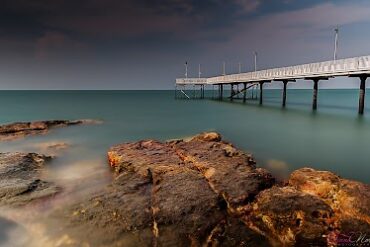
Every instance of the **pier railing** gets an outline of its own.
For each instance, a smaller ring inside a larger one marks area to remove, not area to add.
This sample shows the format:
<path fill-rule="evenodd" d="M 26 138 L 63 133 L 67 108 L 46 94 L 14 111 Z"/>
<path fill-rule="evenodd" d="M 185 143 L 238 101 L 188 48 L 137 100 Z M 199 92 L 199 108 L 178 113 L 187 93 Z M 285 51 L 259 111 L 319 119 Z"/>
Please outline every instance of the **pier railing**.
<path fill-rule="evenodd" d="M 250 82 L 255 82 L 277 80 L 298 79 L 318 77 L 347 76 L 362 74 L 370 74 L 370 56 L 361 56 L 363 57 L 358 57 L 336 60 L 314 63 L 292 66 L 277 68 L 262 70 L 254 72 L 241 73 L 204 78 L 182 78 L 176 79 L 176 84 L 182 85 L 199 84 L 224 84 Z"/>
<path fill-rule="evenodd" d="M 207 78 L 178 78 L 180 79 L 176 79 L 176 84 L 182 85 L 186 85 L 191 84 L 191 85 L 196 84 L 194 85 L 198 84 L 200 85 L 207 84 Z"/>

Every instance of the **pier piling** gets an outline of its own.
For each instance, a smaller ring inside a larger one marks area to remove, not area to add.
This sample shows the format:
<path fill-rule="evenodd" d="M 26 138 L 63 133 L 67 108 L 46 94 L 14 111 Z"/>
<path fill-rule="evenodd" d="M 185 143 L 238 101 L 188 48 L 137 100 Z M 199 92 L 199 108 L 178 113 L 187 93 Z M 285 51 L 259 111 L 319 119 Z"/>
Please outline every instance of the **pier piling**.
<path fill-rule="evenodd" d="M 286 105 L 287 91 L 287 86 L 288 82 L 294 82 L 297 80 L 293 79 L 284 79 L 282 80 L 274 80 L 277 81 L 282 81 L 283 83 L 282 99 L 282 106 L 284 109 Z"/>
<path fill-rule="evenodd" d="M 234 91 L 234 84 L 230 84 L 231 89 L 230 87 L 231 90 L 230 91 L 230 101 L 233 101 Z"/>
<path fill-rule="evenodd" d="M 367 77 L 365 74 L 364 76 L 360 76 L 360 84 L 359 101 L 359 109 L 358 113 L 361 115 L 365 114 L 364 113 L 365 99 L 366 81 Z"/>
<path fill-rule="evenodd" d="M 223 98 L 223 85 L 221 84 L 219 85 L 220 89 L 219 87 L 220 91 L 219 98 L 221 101 Z"/>
<path fill-rule="evenodd" d="M 260 95 L 259 104 L 262 105 L 263 103 L 263 86 L 264 82 L 259 82 L 260 86 Z"/>
<path fill-rule="evenodd" d="M 288 81 L 283 81 L 283 94 L 282 98 L 283 96 L 282 103 L 282 107 L 285 107 L 286 105 L 286 95 L 287 85 Z"/>
<path fill-rule="evenodd" d="M 247 83 L 242 83 L 244 84 L 244 88 L 243 91 L 244 89 L 243 94 L 243 102 L 245 103 L 246 102 L 246 98 L 247 88 L 246 89 Z"/>
<path fill-rule="evenodd" d="M 318 78 L 314 78 L 313 80 L 314 84 L 313 89 L 313 97 L 312 108 L 314 111 L 317 110 L 317 105 L 318 89 L 318 84 L 319 80 Z"/>

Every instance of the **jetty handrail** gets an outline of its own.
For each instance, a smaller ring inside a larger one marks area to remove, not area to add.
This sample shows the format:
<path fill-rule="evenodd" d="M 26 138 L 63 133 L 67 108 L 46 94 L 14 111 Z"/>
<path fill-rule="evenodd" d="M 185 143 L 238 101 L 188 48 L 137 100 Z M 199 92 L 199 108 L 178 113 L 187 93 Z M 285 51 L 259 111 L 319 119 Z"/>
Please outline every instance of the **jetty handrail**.
<path fill-rule="evenodd" d="M 289 79 L 300 79 L 314 77 L 348 76 L 364 73 L 370 73 L 370 56 L 360 56 L 362 57 L 357 57 L 328 61 L 298 65 L 276 68 L 261 70 L 258 71 L 234 74 L 217 76 L 206 78 L 180 78 L 176 79 L 176 84 L 211 84 L 209 85 L 218 84 L 225 84 L 241 82 L 252 82 L 265 81 Z"/>
<path fill-rule="evenodd" d="M 206 84 L 207 82 L 207 78 L 180 78 L 176 79 L 176 84 Z"/>

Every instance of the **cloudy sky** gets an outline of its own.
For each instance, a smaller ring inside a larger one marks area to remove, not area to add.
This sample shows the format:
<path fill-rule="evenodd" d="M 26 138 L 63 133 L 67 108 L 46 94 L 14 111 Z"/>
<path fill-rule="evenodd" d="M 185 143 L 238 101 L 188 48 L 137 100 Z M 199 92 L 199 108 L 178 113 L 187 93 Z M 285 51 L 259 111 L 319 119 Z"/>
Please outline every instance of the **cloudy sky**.
<path fill-rule="evenodd" d="M 237 72 L 240 61 L 244 72 L 253 70 L 253 50 L 259 53 L 258 65 L 260 69 L 320 61 L 333 59 L 334 28 L 337 24 L 340 28 L 339 51 L 338 57 L 342 58 L 370 54 L 370 0 L 338 0 L 334 1 L 302 0 L 55 0 L 2 0 L 0 11 L 0 89 L 172 89 L 176 78 L 184 75 L 184 62 L 188 60 L 190 67 L 190 75 L 197 76 L 198 64 L 202 64 L 204 77 L 221 74 L 222 61 L 226 61 L 226 73 Z M 327 86 L 357 86 L 355 78 L 325 82 Z"/>

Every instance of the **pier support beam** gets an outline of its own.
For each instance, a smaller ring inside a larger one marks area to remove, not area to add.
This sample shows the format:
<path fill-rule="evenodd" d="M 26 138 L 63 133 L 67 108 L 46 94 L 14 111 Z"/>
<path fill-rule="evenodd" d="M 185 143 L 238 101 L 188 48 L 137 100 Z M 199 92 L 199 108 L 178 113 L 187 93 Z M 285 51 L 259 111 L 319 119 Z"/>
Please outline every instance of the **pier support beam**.
<path fill-rule="evenodd" d="M 281 80 L 276 80 L 274 81 L 279 81 L 283 82 L 282 100 L 282 106 L 284 109 L 286 105 L 287 91 L 287 86 L 288 82 L 294 82 L 297 80 L 293 79 L 283 79 Z"/>
<path fill-rule="evenodd" d="M 259 104 L 262 105 L 263 103 L 263 86 L 264 82 L 259 82 L 260 88 L 260 95 Z"/>
<path fill-rule="evenodd" d="M 244 89 L 243 94 L 243 101 L 245 104 L 246 100 L 247 86 L 247 83 L 243 83 L 244 86 L 243 91 Z"/>
<path fill-rule="evenodd" d="M 219 99 L 222 100 L 223 98 L 223 86 L 221 83 L 219 86 Z"/>
<path fill-rule="evenodd" d="M 362 75 L 364 76 L 360 76 L 360 84 L 359 101 L 359 108 L 358 112 L 361 116 L 362 115 L 364 114 L 365 100 L 366 83 L 367 75 Z"/>
<path fill-rule="evenodd" d="M 312 108 L 315 112 L 317 110 L 317 106 L 318 90 L 318 84 L 319 80 L 320 79 L 316 78 L 314 79 L 313 80 L 314 83 L 313 88 L 313 97 Z"/>
<path fill-rule="evenodd" d="M 234 84 L 230 84 L 230 101 L 233 101 L 234 91 Z"/>
<path fill-rule="evenodd" d="M 313 91 L 312 106 L 312 110 L 315 111 L 317 110 L 318 93 L 318 84 L 320 80 L 327 80 L 330 78 L 326 77 L 316 77 L 312 78 L 304 78 L 308 80 L 313 80 Z"/>
<path fill-rule="evenodd" d="M 285 109 L 286 103 L 286 95 L 287 85 L 288 81 L 283 81 L 283 88 L 282 103 L 282 107 L 284 107 Z"/>

